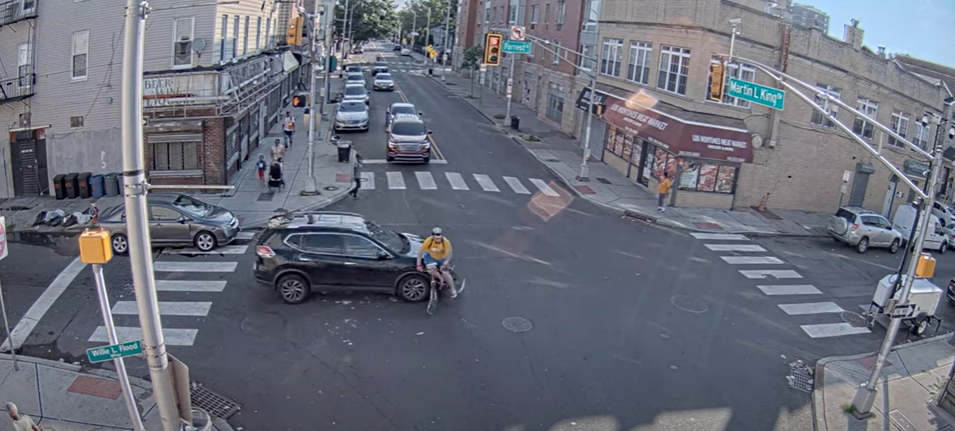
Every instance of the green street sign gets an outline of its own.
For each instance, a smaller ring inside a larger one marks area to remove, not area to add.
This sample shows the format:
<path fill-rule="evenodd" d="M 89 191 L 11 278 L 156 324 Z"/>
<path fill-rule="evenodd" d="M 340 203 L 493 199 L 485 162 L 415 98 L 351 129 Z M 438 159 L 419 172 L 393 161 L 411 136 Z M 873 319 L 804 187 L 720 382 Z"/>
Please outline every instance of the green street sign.
<path fill-rule="evenodd" d="M 507 53 L 518 54 L 526 54 L 528 55 L 532 53 L 532 46 L 531 42 L 521 41 L 516 41 L 508 40 L 503 42 L 503 52 Z"/>
<path fill-rule="evenodd" d="M 733 78 L 730 77 L 727 90 L 727 95 L 745 100 L 779 110 L 783 110 L 785 98 L 785 91 Z"/>
<path fill-rule="evenodd" d="M 142 354 L 142 349 L 141 342 L 137 340 L 129 342 L 112 345 L 103 346 L 87 349 L 87 355 L 90 362 L 95 363 L 102 362 L 124 357 Z"/>

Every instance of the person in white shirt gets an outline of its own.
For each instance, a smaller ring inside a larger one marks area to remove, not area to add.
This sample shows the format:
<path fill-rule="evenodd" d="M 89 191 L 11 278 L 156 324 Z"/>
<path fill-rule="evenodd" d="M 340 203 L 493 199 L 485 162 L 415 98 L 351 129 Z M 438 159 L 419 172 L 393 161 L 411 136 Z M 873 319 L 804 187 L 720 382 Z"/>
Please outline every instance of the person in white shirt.
<path fill-rule="evenodd" d="M 6 403 L 6 407 L 8 414 L 13 421 L 13 431 L 42 431 L 42 429 L 37 425 L 34 422 L 29 416 L 19 414 L 17 406 L 11 402 Z"/>
<path fill-rule="evenodd" d="M 295 128 L 295 122 L 291 115 L 289 111 L 286 111 L 286 116 L 283 122 L 283 128 L 286 139 L 286 148 L 290 147 L 292 143 L 292 139 Z"/>

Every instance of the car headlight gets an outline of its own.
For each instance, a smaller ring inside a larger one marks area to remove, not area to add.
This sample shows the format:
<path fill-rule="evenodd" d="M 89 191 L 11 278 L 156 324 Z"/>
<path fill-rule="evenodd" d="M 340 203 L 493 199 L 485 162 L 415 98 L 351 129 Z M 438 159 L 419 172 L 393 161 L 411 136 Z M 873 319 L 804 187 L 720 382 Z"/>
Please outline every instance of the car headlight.
<path fill-rule="evenodd" d="M 391 149 L 397 148 L 398 144 L 398 143 L 389 141 L 388 144 L 389 148 L 393 148 Z"/>
<path fill-rule="evenodd" d="M 425 141 L 420 144 L 422 145 L 424 149 L 430 149 L 430 142 L 426 141 Z"/>

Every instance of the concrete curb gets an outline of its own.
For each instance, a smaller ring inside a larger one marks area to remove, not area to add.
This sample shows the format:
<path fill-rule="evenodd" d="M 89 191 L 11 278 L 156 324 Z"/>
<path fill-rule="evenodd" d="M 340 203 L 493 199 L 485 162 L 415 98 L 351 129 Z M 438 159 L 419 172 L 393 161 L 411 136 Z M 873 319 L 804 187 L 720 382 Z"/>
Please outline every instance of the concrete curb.
<path fill-rule="evenodd" d="M 353 184 L 339 194 L 322 199 L 317 202 L 303 206 L 299 208 L 287 211 L 279 214 L 307 211 L 318 210 L 336 203 L 344 199 L 355 187 Z M 246 224 L 244 229 L 257 229 L 264 228 L 268 222 L 272 217 L 263 220 Z"/>
<path fill-rule="evenodd" d="M 813 425 L 815 430 L 820 431 L 828 431 L 828 425 L 824 416 L 818 417 L 820 410 L 825 404 L 824 389 L 819 389 L 816 385 L 820 382 L 824 381 L 825 366 L 829 363 L 843 361 L 853 361 L 869 357 L 877 354 L 877 351 L 860 354 L 845 356 L 823 358 L 818 360 L 814 367 L 814 387 L 811 399 L 811 405 L 813 417 Z M 943 339 L 951 339 L 953 334 L 944 334 L 896 346 L 890 350 L 895 351 L 916 347 L 939 341 Z"/>

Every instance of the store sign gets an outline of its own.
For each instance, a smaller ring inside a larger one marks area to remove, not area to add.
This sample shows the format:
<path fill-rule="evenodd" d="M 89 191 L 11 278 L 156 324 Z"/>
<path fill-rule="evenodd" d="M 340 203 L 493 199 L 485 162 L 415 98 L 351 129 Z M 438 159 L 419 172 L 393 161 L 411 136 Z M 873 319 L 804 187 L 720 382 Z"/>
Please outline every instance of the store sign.
<path fill-rule="evenodd" d="M 576 101 L 576 108 L 586 112 L 588 109 L 592 90 L 588 87 L 581 90 Z M 610 96 L 606 93 L 598 90 L 595 92 L 596 96 L 593 102 L 594 105 L 606 105 L 606 101 Z"/>
<path fill-rule="evenodd" d="M 143 106 L 147 108 L 169 106 L 188 106 L 214 104 L 218 93 L 218 73 L 212 74 L 179 74 L 170 76 L 150 77 L 143 78 Z"/>
<path fill-rule="evenodd" d="M 692 157 L 733 162 L 752 162 L 753 154 L 750 133 L 694 124 L 686 124 L 649 109 L 644 109 L 636 105 L 632 108 L 623 100 L 609 97 L 606 101 L 607 108 L 603 114 L 604 120 L 609 124 L 624 130 L 628 134 L 638 136 L 678 156 Z"/>

